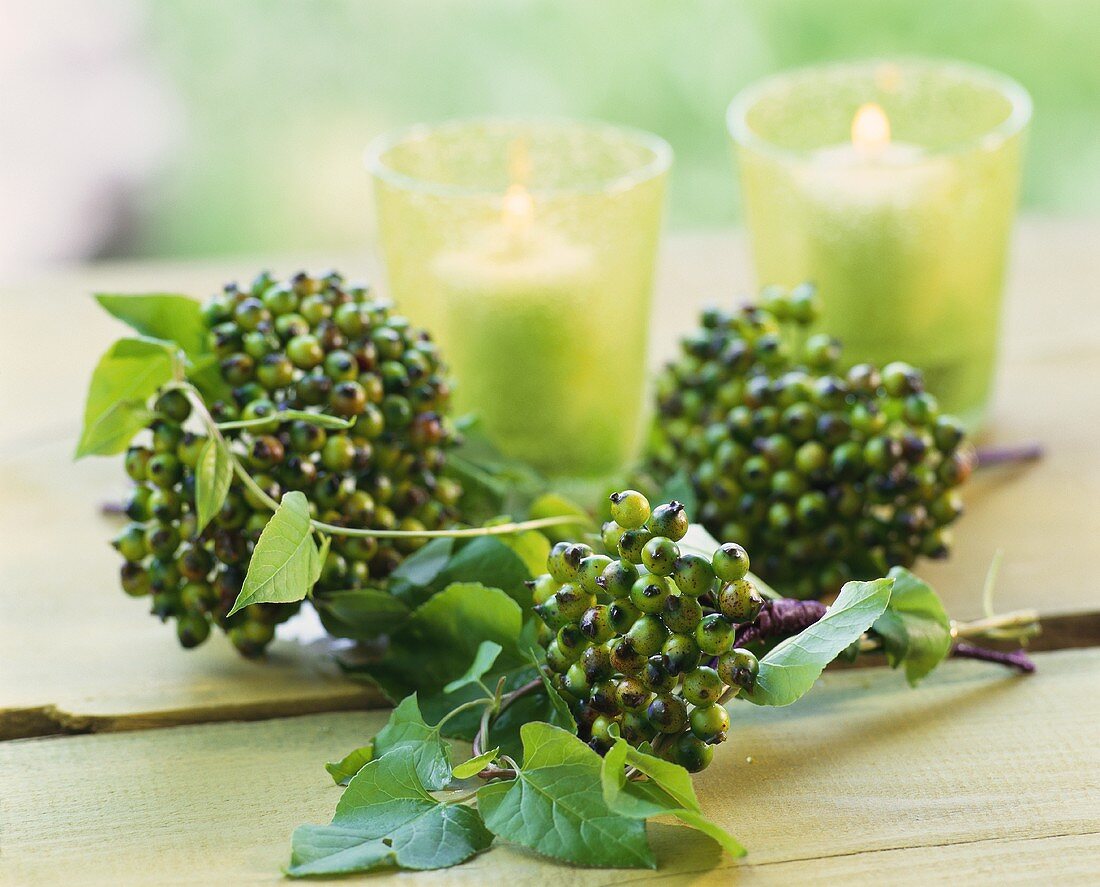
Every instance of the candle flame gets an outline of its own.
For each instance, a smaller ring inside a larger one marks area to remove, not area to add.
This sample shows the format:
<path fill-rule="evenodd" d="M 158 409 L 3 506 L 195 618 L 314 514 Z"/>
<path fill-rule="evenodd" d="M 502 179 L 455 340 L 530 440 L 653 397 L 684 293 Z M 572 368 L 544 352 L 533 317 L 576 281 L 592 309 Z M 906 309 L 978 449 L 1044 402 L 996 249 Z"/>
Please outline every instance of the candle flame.
<path fill-rule="evenodd" d="M 891 133 L 889 119 L 881 107 L 875 103 L 868 103 L 861 106 L 857 111 L 853 119 L 851 131 L 852 142 L 856 149 L 867 154 L 876 154 L 889 145 L 891 138 Z"/>

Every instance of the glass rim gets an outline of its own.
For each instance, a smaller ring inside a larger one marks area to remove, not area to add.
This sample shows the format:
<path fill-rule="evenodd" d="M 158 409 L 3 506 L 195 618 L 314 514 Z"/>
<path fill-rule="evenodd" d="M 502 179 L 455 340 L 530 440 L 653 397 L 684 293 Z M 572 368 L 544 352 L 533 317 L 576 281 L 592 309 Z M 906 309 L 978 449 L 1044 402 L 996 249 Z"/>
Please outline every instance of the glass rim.
<path fill-rule="evenodd" d="M 748 114 L 762 98 L 781 84 L 814 74 L 871 71 L 880 66 L 889 65 L 907 71 L 939 70 L 953 76 L 958 80 L 986 87 L 998 93 L 1009 101 L 1009 112 L 999 124 L 980 133 L 938 148 L 926 149 L 924 157 L 994 150 L 1027 127 L 1032 115 L 1032 99 L 1025 87 L 1012 77 L 986 67 L 962 61 L 929 57 L 880 57 L 861 60 L 843 61 L 805 66 L 771 75 L 753 83 L 738 92 L 727 107 L 726 124 L 728 134 L 736 144 L 779 159 L 804 160 L 812 156 L 817 149 L 800 149 L 783 147 L 759 134 L 748 124 Z"/>
<path fill-rule="evenodd" d="M 364 164 L 372 176 L 393 186 L 408 191 L 445 197 L 500 200 L 504 195 L 503 189 L 450 184 L 419 177 L 398 171 L 384 161 L 386 153 L 404 143 L 421 140 L 438 133 L 479 125 L 497 125 L 565 128 L 573 128 L 623 137 L 649 150 L 653 157 L 635 169 L 603 179 L 597 185 L 544 188 L 530 188 L 531 194 L 543 197 L 607 194 L 624 192 L 665 174 L 671 166 L 673 154 L 671 146 L 664 138 L 645 130 L 594 119 L 549 116 L 489 116 L 456 118 L 436 123 L 419 123 L 386 132 L 370 140 L 364 153 Z"/>

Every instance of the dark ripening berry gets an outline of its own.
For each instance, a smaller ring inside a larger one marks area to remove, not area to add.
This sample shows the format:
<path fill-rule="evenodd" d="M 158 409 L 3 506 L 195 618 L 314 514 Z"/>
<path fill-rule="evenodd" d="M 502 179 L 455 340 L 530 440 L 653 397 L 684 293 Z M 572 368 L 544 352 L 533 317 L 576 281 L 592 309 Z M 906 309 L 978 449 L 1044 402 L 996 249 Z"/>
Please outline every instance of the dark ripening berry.
<path fill-rule="evenodd" d="M 610 639 L 616 633 L 607 606 L 603 605 L 598 605 L 585 612 L 580 621 L 580 630 L 589 641 L 596 644 L 601 644 Z"/>
<path fill-rule="evenodd" d="M 647 717 L 650 722 L 659 732 L 667 734 L 679 733 L 686 727 L 688 722 L 687 709 L 682 699 L 670 694 L 663 694 L 656 697 L 649 705 L 647 709 Z"/>
<path fill-rule="evenodd" d="M 698 772 L 706 768 L 712 761 L 714 752 L 713 746 L 705 743 L 689 731 L 677 737 L 668 750 L 667 756 L 670 761 L 683 767 L 690 773 Z"/>
<path fill-rule="evenodd" d="M 693 633 L 674 633 L 669 635 L 662 647 L 662 654 L 670 670 L 675 673 L 683 673 L 689 671 L 698 665 L 702 655 Z"/>

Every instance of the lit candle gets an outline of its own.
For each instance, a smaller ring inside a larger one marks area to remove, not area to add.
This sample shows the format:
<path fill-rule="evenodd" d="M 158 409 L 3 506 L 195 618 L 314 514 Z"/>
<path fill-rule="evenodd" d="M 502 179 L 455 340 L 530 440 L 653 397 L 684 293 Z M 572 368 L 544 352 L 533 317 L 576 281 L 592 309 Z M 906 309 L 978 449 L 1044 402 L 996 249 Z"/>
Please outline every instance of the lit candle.
<path fill-rule="evenodd" d="M 400 309 L 434 334 L 454 375 L 456 410 L 479 415 L 484 433 L 505 455 L 515 457 L 554 477 L 555 488 L 587 493 L 633 460 L 641 440 L 651 285 L 670 153 L 667 144 L 647 134 L 601 124 L 566 121 L 470 120 L 417 128 L 380 139 L 370 151 L 381 242 L 390 289 Z"/>
<path fill-rule="evenodd" d="M 601 417 L 602 397 L 592 398 L 587 381 L 601 364 L 599 337 L 587 333 L 586 306 L 599 297 L 592 248 L 572 243 L 537 221 L 534 198 L 524 186 L 514 182 L 502 200 L 500 223 L 478 233 L 468 244 L 440 254 L 433 265 L 442 292 L 439 306 L 444 327 L 454 331 L 447 341 L 447 358 L 460 370 L 456 392 L 459 408 L 477 413 L 487 435 L 511 455 L 544 467 L 573 473 L 592 459 L 591 451 L 604 452 L 603 439 L 618 432 Z"/>
<path fill-rule="evenodd" d="M 924 368 L 931 389 L 945 407 L 974 424 L 981 418 L 991 383 L 1007 237 L 1014 211 L 1019 159 L 1019 135 L 1029 112 L 1025 93 L 995 76 L 966 67 L 929 62 L 841 64 L 784 75 L 752 88 L 730 106 L 729 122 L 739 162 L 757 275 L 761 284 L 794 285 L 806 279 L 817 283 L 824 307 L 820 328 L 844 340 L 846 357 L 854 361 L 906 360 Z"/>

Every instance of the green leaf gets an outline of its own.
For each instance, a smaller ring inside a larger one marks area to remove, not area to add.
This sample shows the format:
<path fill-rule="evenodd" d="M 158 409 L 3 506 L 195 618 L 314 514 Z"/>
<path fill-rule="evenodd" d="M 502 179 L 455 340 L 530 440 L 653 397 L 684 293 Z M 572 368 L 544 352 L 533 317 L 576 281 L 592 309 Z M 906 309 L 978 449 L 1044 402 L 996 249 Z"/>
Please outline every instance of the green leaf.
<path fill-rule="evenodd" d="M 269 416 L 243 420 L 235 420 L 218 423 L 217 427 L 222 430 L 243 429 L 266 425 L 274 421 L 281 422 L 302 421 L 326 429 L 347 429 L 353 427 L 355 423 L 355 418 L 349 419 L 317 412 L 312 412 L 301 410 L 289 409 L 279 411 Z"/>
<path fill-rule="evenodd" d="M 321 564 L 318 548 L 312 537 L 308 501 L 301 491 L 292 491 L 285 494 L 278 508 L 263 530 L 252 554 L 243 586 L 228 616 L 251 604 L 269 602 L 284 603 L 302 600 L 309 592 L 319 576 Z"/>
<path fill-rule="evenodd" d="M 232 389 L 221 376 L 220 360 L 216 354 L 205 354 L 198 356 L 189 356 L 185 376 L 198 390 L 207 404 L 220 400 L 228 400 L 232 395 Z"/>
<path fill-rule="evenodd" d="M 124 451 L 135 434 L 148 425 L 153 415 L 146 402 L 161 386 L 175 378 L 180 366 L 177 352 L 171 344 L 150 339 L 129 338 L 116 341 L 99 361 L 91 379 L 85 407 L 83 429 L 75 455 L 76 459 L 88 455 L 113 455 Z"/>
<path fill-rule="evenodd" d="M 888 662 L 895 668 L 904 663 L 907 681 L 914 686 L 937 666 L 949 654 L 951 647 L 951 634 L 950 619 L 939 598 L 929 585 L 909 571 L 900 567 L 894 567 L 887 576 L 895 581 L 887 609 L 871 627 L 882 639 Z"/>
<path fill-rule="evenodd" d="M 374 756 L 380 758 L 398 749 L 411 749 L 418 777 L 428 790 L 437 790 L 446 787 L 451 780 L 450 745 L 441 738 L 439 725 L 430 726 L 423 720 L 415 693 L 403 699 L 393 711 L 387 724 L 373 739 Z"/>
<path fill-rule="evenodd" d="M 867 582 L 849 582 L 844 585 L 838 598 L 821 619 L 798 634 L 783 640 L 761 659 L 759 672 L 753 691 L 742 696 L 755 704 L 781 706 L 794 702 L 811 688 L 827 664 L 838 656 L 879 618 L 886 608 L 894 582 L 890 577 Z"/>
<path fill-rule="evenodd" d="M 492 641 L 483 641 L 479 646 L 475 654 L 473 662 L 463 675 L 445 685 L 444 691 L 450 693 L 468 685 L 479 683 L 481 678 L 490 670 L 503 649 L 501 645 Z"/>
<path fill-rule="evenodd" d="M 408 606 L 388 592 L 375 589 L 366 588 L 343 591 L 317 593 L 313 599 L 313 604 L 327 631 L 334 636 L 364 641 L 370 640 L 395 630 L 406 621 L 410 613 Z"/>
<path fill-rule="evenodd" d="M 368 763 L 375 759 L 373 742 L 352 751 L 338 762 L 330 762 L 325 764 L 326 771 L 330 774 L 337 785 L 345 785 Z"/>
<path fill-rule="evenodd" d="M 390 583 L 400 583 L 417 588 L 423 588 L 429 586 L 447 564 L 452 554 L 456 539 L 448 537 L 432 539 L 400 563 L 390 575 Z"/>
<path fill-rule="evenodd" d="M 701 524 L 691 523 L 683 538 L 677 543 L 682 551 L 689 552 L 708 558 L 712 557 L 721 544 Z"/>
<path fill-rule="evenodd" d="M 523 561 L 509 546 L 496 537 L 484 536 L 462 542 L 432 580 L 423 585 L 415 586 L 407 583 L 393 584 L 393 593 L 412 605 L 423 603 L 440 590 L 454 583 L 474 582 L 503 590 L 523 607 L 530 607 L 531 593 L 524 583 L 532 576 Z"/>
<path fill-rule="evenodd" d="M 610 867 L 655 867 L 655 860 L 646 840 L 645 822 L 613 812 L 605 802 L 601 785 L 601 757 L 581 740 L 560 728 L 538 722 L 526 724 L 521 730 L 525 759 L 516 779 L 510 782 L 489 784 L 478 792 L 478 803 L 486 826 L 496 835 L 545 855 L 580 865 Z"/>
<path fill-rule="evenodd" d="M 216 439 L 210 438 L 204 446 L 199 455 L 195 470 L 197 515 L 197 526 L 196 533 L 201 533 L 222 508 L 229 490 L 232 478 L 232 470 L 229 453 Z"/>
<path fill-rule="evenodd" d="M 413 753 L 407 747 L 366 764 L 350 782 L 339 802 L 330 826 L 301 826 L 293 832 L 291 861 L 285 873 L 294 877 L 368 871 L 388 867 L 422 870 L 445 868 L 462 862 L 491 845 L 493 835 L 485 828 L 476 810 L 461 804 L 441 803 L 428 794 L 418 777 Z"/>
<path fill-rule="evenodd" d="M 546 565 L 551 546 L 548 538 L 542 533 L 536 530 L 530 530 L 517 533 L 495 537 L 512 550 L 523 563 L 530 577 L 535 577 L 546 572 Z"/>
<path fill-rule="evenodd" d="M 202 316 L 200 303 L 191 297 L 175 294 L 111 294 L 101 293 L 94 296 L 105 310 L 144 336 L 175 342 L 188 356 L 193 358 L 207 351 L 207 332 Z"/>
<path fill-rule="evenodd" d="M 457 779 L 464 779 L 472 777 L 483 770 L 488 765 L 499 756 L 500 751 L 499 747 L 489 750 L 458 765 L 453 768 L 453 776 Z"/>
<path fill-rule="evenodd" d="M 658 503 L 667 503 L 673 501 L 678 501 L 685 506 L 686 511 L 689 516 L 698 513 L 698 501 L 694 486 L 687 471 L 681 470 L 672 475 L 667 479 L 656 497 Z"/>
<path fill-rule="evenodd" d="M 552 712 L 552 717 L 543 719 L 550 723 L 576 735 L 577 725 L 567 703 L 550 681 L 545 672 L 532 653 L 534 664 L 547 696 Z"/>
<path fill-rule="evenodd" d="M 689 826 L 709 836 L 734 857 L 745 856 L 745 848 L 722 828 L 704 816 L 697 799 L 690 774 L 682 767 L 631 747 L 625 740 L 619 739 L 605 755 L 601 772 L 601 783 L 605 801 L 612 810 L 623 815 L 641 819 L 659 815 L 673 815 Z M 628 781 L 625 774 L 625 767 L 634 767 L 650 778 L 645 781 Z"/>
<path fill-rule="evenodd" d="M 405 623 L 391 634 L 389 650 L 381 661 L 362 667 L 392 698 L 400 698 L 414 691 L 426 696 L 438 694 L 449 681 L 466 669 L 483 641 L 493 641 L 503 648 L 497 663 L 505 671 L 523 662 L 516 645 L 522 625 L 522 614 L 519 606 L 503 591 L 476 583 L 457 583 L 447 587 L 416 609 Z"/>

